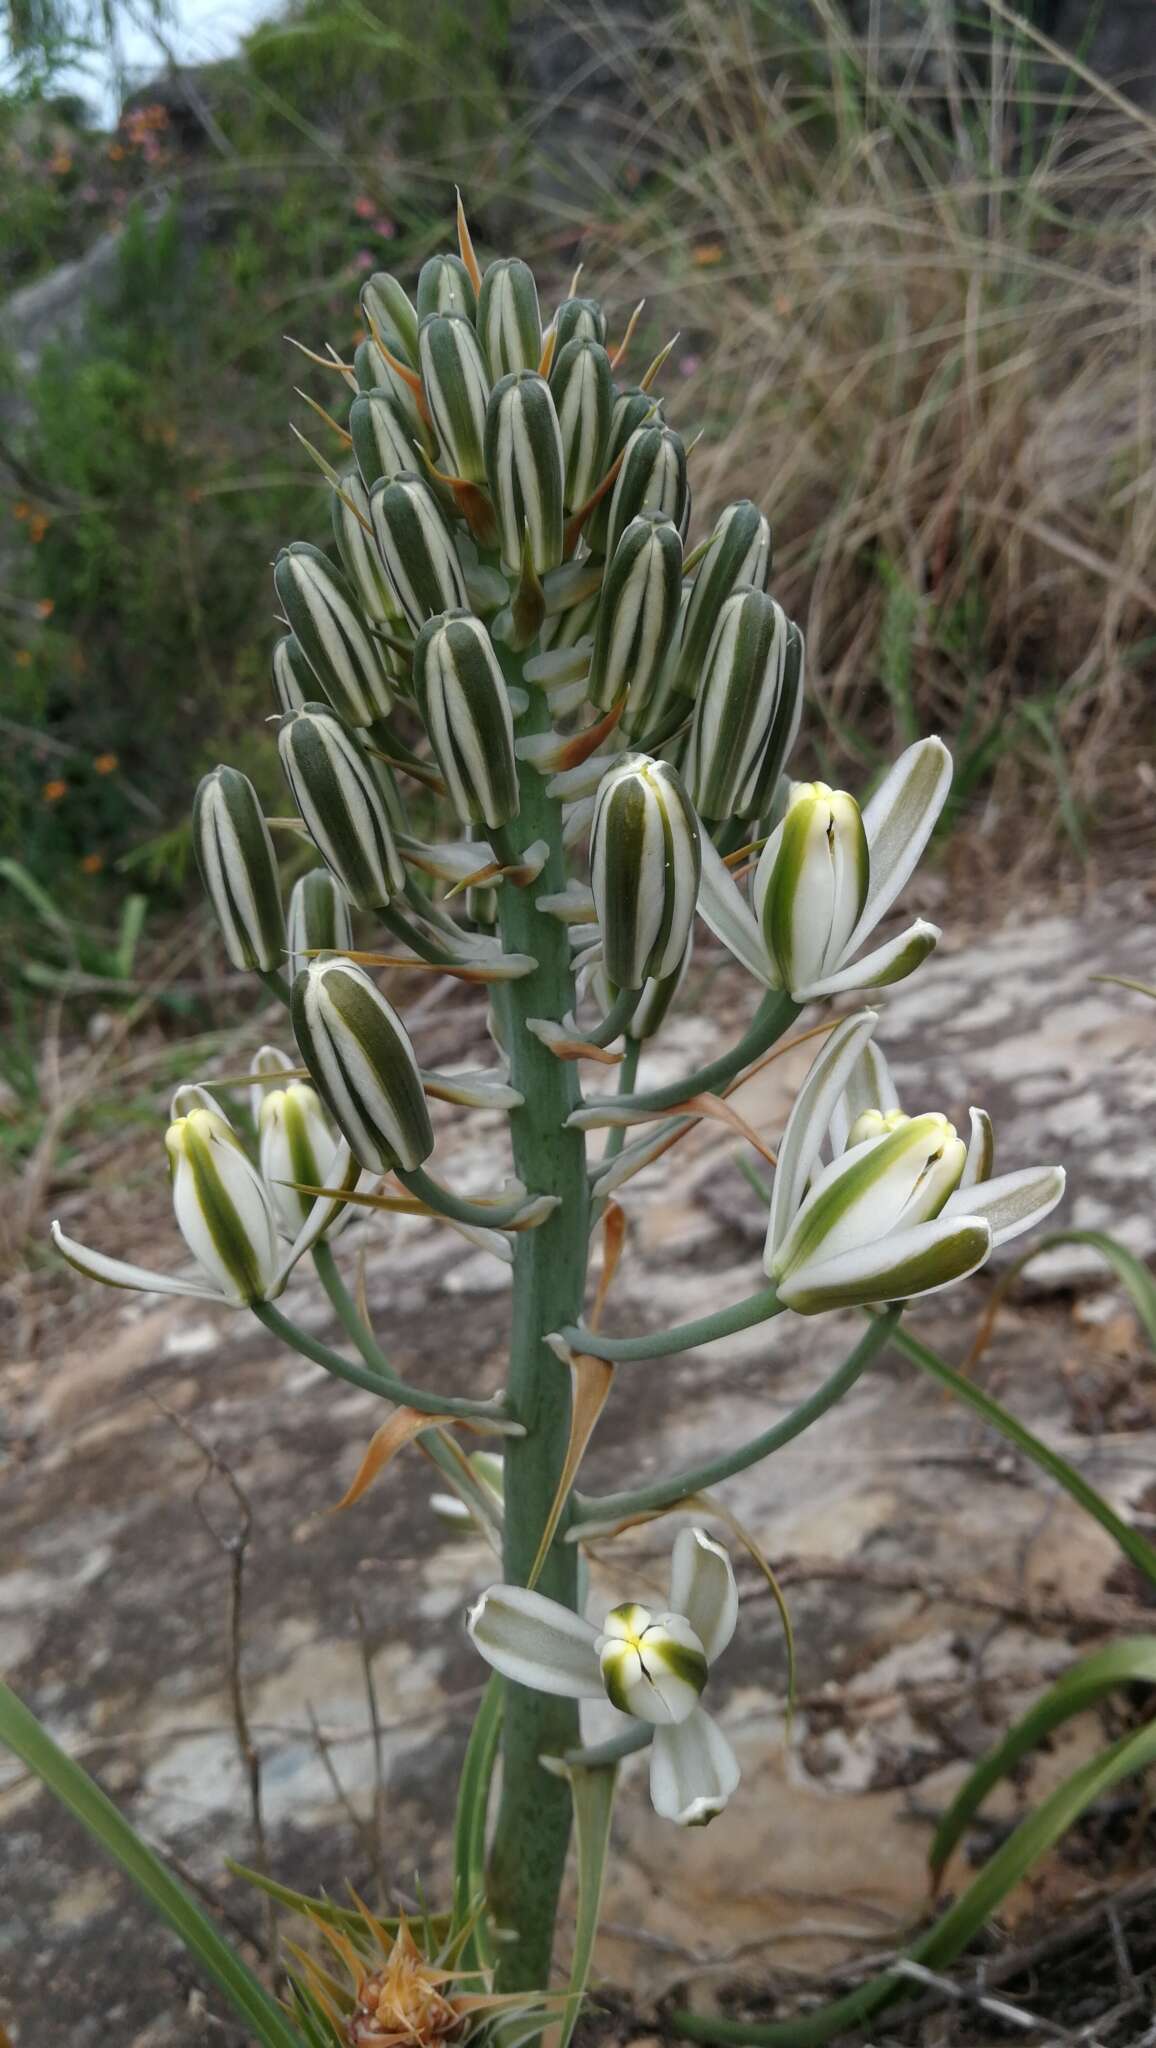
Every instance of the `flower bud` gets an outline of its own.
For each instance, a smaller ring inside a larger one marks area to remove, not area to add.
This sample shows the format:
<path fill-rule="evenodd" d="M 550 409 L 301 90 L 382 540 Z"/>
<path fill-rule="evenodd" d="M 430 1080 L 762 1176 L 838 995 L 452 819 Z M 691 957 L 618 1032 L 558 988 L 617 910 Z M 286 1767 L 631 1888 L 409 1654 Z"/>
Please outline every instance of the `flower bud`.
<path fill-rule="evenodd" d="M 678 773 L 667 763 L 636 753 L 624 756 L 602 779 L 595 801 L 590 843 L 591 881 L 601 933 L 605 971 L 610 981 L 622 989 L 640 989 L 648 979 L 674 973 L 683 958 L 695 912 L 701 869 L 699 824 Z"/>
<path fill-rule="evenodd" d="M 586 297 L 573 297 L 561 302 L 552 323 L 555 336 L 555 360 L 570 342 L 576 339 L 592 340 L 605 346 L 607 331 L 606 315 L 599 301 Z"/>
<path fill-rule="evenodd" d="M 189 1250 L 230 1302 L 249 1304 L 267 1299 L 278 1272 L 280 1257 L 272 1205 L 261 1178 L 239 1146 L 232 1129 L 208 1109 L 195 1108 L 171 1124 L 166 1135 L 176 1221 Z"/>
<path fill-rule="evenodd" d="M 750 500 L 742 500 L 727 507 L 716 523 L 705 555 L 696 575 L 685 618 L 678 661 L 673 678 L 673 689 L 692 698 L 697 696 L 711 639 L 725 600 L 736 590 L 747 585 L 762 592 L 771 563 L 772 543 L 770 525 Z"/>
<path fill-rule="evenodd" d="M 298 1193 L 290 1183 L 296 1182 L 316 1187 L 329 1185 L 328 1175 L 337 1143 L 316 1091 L 305 1082 L 293 1081 L 286 1088 L 267 1090 L 259 1116 L 259 1167 L 283 1234 L 294 1239 L 312 1210 L 314 1197 Z"/>
<path fill-rule="evenodd" d="M 800 703 L 784 686 L 788 623 L 782 608 L 762 591 L 750 589 L 736 591 L 723 603 L 702 671 L 683 768 L 688 790 L 701 817 L 710 821 L 757 816 L 763 790 L 776 782 L 797 729 Z"/>
<path fill-rule="evenodd" d="M 381 479 L 412 471 L 415 457 L 415 433 L 412 420 L 387 388 L 360 392 L 351 403 L 348 422 L 354 455 L 367 493 Z"/>
<path fill-rule="evenodd" d="M 362 618 L 350 583 L 315 546 L 299 541 L 280 551 L 274 566 L 275 587 L 285 615 L 325 696 L 342 717 L 354 725 L 369 725 L 390 709 L 392 694 L 380 653 Z"/>
<path fill-rule="evenodd" d="M 613 400 L 609 427 L 603 451 L 600 475 L 594 480 L 597 485 L 609 472 L 637 429 L 646 424 L 661 423 L 661 402 L 652 394 L 637 388 L 629 388 L 616 394 Z M 607 540 L 613 491 L 603 495 L 583 526 L 584 539 L 594 555 L 604 555 L 608 550 Z"/>
<path fill-rule="evenodd" d="M 276 863 L 270 835 L 255 791 L 247 776 L 223 764 L 201 779 L 194 799 L 192 821 L 194 850 L 201 881 L 220 928 L 230 962 L 238 969 L 268 971 L 281 966 L 285 942 L 284 922 Z"/>
<path fill-rule="evenodd" d="M 554 359 L 549 380 L 561 431 L 564 461 L 564 506 L 570 512 L 586 503 L 605 474 L 605 456 L 613 404 L 613 378 L 606 350 L 592 339 L 574 339 Z"/>
<path fill-rule="evenodd" d="M 400 1018 L 363 969 L 344 961 L 313 961 L 293 984 L 291 1013 L 296 1041 L 315 1085 L 356 1158 L 369 1172 L 385 1173 L 397 1166 L 412 1171 L 433 1151 L 434 1138 L 420 1073 L 409 1036 Z"/>
<path fill-rule="evenodd" d="M 509 258 L 493 262 L 483 276 L 477 303 L 477 327 L 492 381 L 496 381 L 512 371 L 537 369 L 542 350 L 541 317 L 536 283 L 531 269 L 520 259 Z"/>
<path fill-rule="evenodd" d="M 380 391 L 387 393 L 409 426 L 411 436 L 428 440 L 428 432 L 422 419 L 413 388 L 387 358 L 375 341 L 370 337 L 362 341 L 355 350 L 353 361 L 354 372 L 359 391 L 365 393 Z"/>
<path fill-rule="evenodd" d="M 299 708 L 316 695 L 317 680 L 295 635 L 286 633 L 275 645 L 272 658 L 272 671 L 275 702 L 280 715 Z"/>
<path fill-rule="evenodd" d="M 539 576 L 561 563 L 563 544 L 563 461 L 560 429 L 550 389 L 543 378 L 529 371 L 513 373 L 500 381 L 491 393 L 485 429 L 485 462 L 490 491 L 498 517 L 502 560 L 507 569 L 517 571 L 522 561 L 524 534 L 528 532 L 532 565 Z"/>
<path fill-rule="evenodd" d="M 770 957 L 785 989 L 803 988 L 839 964 L 864 909 L 869 881 L 869 852 L 859 807 L 854 798 L 821 782 L 795 786 L 785 817 L 767 841 L 756 868 L 751 895 Z"/>
<path fill-rule="evenodd" d="M 669 975 L 648 978 L 639 992 L 630 1018 L 623 1026 L 624 1034 L 634 1040 L 643 1041 L 658 1034 L 686 978 L 693 952 L 693 934 L 679 965 Z M 603 1014 L 609 1013 L 619 992 L 599 965 L 591 976 L 591 991 Z"/>
<path fill-rule="evenodd" d="M 329 868 L 315 868 L 300 876 L 294 885 L 289 900 L 286 929 L 290 982 L 308 964 L 304 954 L 324 951 L 345 952 L 352 946 L 352 928 L 348 901 Z"/>
<path fill-rule="evenodd" d="M 384 907 L 404 885 L 405 870 L 394 843 L 382 793 L 371 765 L 354 735 L 327 707 L 314 704 L 284 718 L 278 731 L 278 744 L 283 767 L 299 811 L 319 852 L 354 904 L 367 909 Z"/>
<path fill-rule="evenodd" d="M 638 427 L 628 440 L 612 496 L 606 536 L 605 552 L 612 556 L 625 529 L 637 514 L 645 510 L 659 513 L 670 519 L 684 536 L 689 522 L 690 494 L 687 479 L 686 452 L 680 435 L 658 422 Z"/>
<path fill-rule="evenodd" d="M 369 526 L 369 497 L 357 472 L 350 472 L 342 479 L 341 492 L 333 490 L 331 508 L 334 536 L 348 580 L 362 613 L 372 624 L 396 630 L 401 618 L 400 608 L 387 578 Z M 372 642 L 374 654 L 385 672 L 388 656 Z"/>
<path fill-rule="evenodd" d="M 460 313 L 472 321 L 477 309 L 476 293 L 466 265 L 455 255 L 443 253 L 431 257 L 423 266 L 419 275 L 416 297 L 416 310 L 419 323 L 432 314 Z"/>
<path fill-rule="evenodd" d="M 701 1640 L 683 1615 L 667 1614 L 654 1617 L 645 1606 L 627 1602 L 607 1614 L 597 1648 L 603 1681 L 609 1701 L 621 1712 L 654 1725 L 680 1724 L 694 1711 L 707 1680 L 708 1664 Z"/>
<path fill-rule="evenodd" d="M 462 314 L 437 314 L 422 321 L 419 338 L 420 367 L 426 398 L 444 456 L 444 466 L 454 477 L 476 484 L 485 480 L 483 447 L 486 411 L 490 388 L 486 365 L 471 321 Z"/>
<path fill-rule="evenodd" d="M 677 623 L 680 603 L 683 548 L 677 529 L 660 513 L 640 513 L 626 529 L 605 572 L 587 691 L 592 703 L 607 710 L 628 690 L 623 726 L 627 732 L 637 731 L 645 717 Z"/>
<path fill-rule="evenodd" d="M 378 483 L 370 493 L 370 511 L 374 534 L 388 576 L 403 613 L 416 633 L 429 617 L 466 605 L 466 589 L 462 568 L 448 527 L 429 485 L 412 471 Z"/>
<path fill-rule="evenodd" d="M 249 1107 L 253 1126 L 259 1131 L 261 1110 L 267 1090 L 275 1076 L 278 1085 L 285 1085 L 283 1077 L 291 1073 L 297 1063 L 275 1046 L 266 1043 L 254 1054 L 249 1066 L 250 1083 L 249 1092 Z M 187 1110 L 178 1111 L 175 1095 L 171 1111 L 172 1120 Z"/>
<path fill-rule="evenodd" d="M 417 639 L 414 657 L 414 686 L 421 715 L 453 807 L 463 821 L 497 828 L 517 815 L 519 802 L 512 716 L 504 679 L 488 633 L 482 623 L 468 612 L 456 612 L 428 622 Z"/>
<path fill-rule="evenodd" d="M 394 355 L 412 367 L 417 366 L 418 334 L 418 316 L 407 294 L 397 278 L 387 272 L 376 272 L 363 283 L 359 297 L 362 314 L 371 333 L 375 332 Z"/>

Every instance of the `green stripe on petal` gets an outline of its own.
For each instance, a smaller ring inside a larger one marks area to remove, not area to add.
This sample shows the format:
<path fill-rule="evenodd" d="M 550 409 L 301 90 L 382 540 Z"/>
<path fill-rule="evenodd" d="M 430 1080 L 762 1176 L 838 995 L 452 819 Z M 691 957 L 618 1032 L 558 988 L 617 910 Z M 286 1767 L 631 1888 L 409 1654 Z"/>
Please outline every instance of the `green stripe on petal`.
<path fill-rule="evenodd" d="M 818 1260 L 797 1270 L 778 1289 L 784 1305 L 805 1316 L 838 1308 L 904 1300 L 947 1286 L 975 1271 L 989 1257 L 993 1239 L 988 1224 L 975 1218 L 943 1218 L 861 1247 L 830 1260 Z"/>

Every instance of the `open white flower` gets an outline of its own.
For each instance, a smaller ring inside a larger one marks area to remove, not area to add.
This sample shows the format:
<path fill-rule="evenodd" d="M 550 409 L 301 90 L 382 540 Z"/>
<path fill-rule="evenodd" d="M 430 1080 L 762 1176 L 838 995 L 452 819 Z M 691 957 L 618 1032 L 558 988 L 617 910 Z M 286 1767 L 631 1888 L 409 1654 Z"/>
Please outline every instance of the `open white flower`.
<path fill-rule="evenodd" d="M 937 1112 L 908 1117 L 900 1108 L 884 1061 L 869 1045 L 878 1017 L 868 1010 L 844 1020 L 832 1033 L 810 1069 L 787 1123 L 772 1192 L 764 1265 L 784 1304 L 801 1314 L 907 1298 L 937 1290 L 977 1270 L 995 1247 L 1035 1226 L 1062 1198 L 1066 1177 L 1061 1166 L 1032 1167 L 991 1179 L 993 1148 L 990 1119 L 973 1110 L 971 1141 L 966 1146 L 948 1120 Z M 830 1127 L 836 1154 L 827 1166 L 820 1165 L 822 1144 Z"/>
<path fill-rule="evenodd" d="M 668 1611 L 656 1615 L 644 1606 L 629 1602 L 608 1612 L 601 1629 L 557 1602 L 527 1589 L 506 1585 L 490 1586 L 470 1611 L 467 1624 L 474 1643 L 488 1663 L 506 1677 L 533 1690 L 576 1699 L 608 1697 L 620 1711 L 654 1728 L 650 1769 L 650 1794 L 657 1813 L 683 1826 L 706 1824 L 721 1811 L 739 1783 L 740 1768 L 724 1733 L 698 1703 L 710 1668 L 730 1642 L 737 1621 L 738 1593 L 728 1552 L 701 1528 L 683 1529 L 673 1547 Z"/>
<path fill-rule="evenodd" d="M 768 988 L 785 987 L 797 1002 L 857 989 L 889 985 L 908 976 L 937 944 L 939 928 L 921 919 L 864 955 L 861 950 L 910 878 L 943 808 L 951 782 L 951 755 L 938 737 L 917 741 L 896 761 L 861 813 L 851 797 L 817 784 L 803 786 L 786 818 L 769 839 L 755 871 L 753 912 L 707 835 L 703 835 L 699 915 L 742 965 Z"/>

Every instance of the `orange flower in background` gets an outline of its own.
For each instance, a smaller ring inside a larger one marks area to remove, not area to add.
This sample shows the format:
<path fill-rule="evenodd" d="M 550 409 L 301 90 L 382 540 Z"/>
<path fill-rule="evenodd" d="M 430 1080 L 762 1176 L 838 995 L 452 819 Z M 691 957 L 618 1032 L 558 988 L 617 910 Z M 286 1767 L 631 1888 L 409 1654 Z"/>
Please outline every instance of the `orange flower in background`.
<path fill-rule="evenodd" d="M 94 852 L 84 856 L 80 863 L 81 871 L 87 875 L 94 875 L 100 873 L 104 866 L 104 857 L 99 853 Z"/>
<path fill-rule="evenodd" d="M 44 802 L 51 805 L 59 802 L 67 793 L 68 786 L 66 780 L 59 778 L 55 778 L 45 782 L 42 788 L 42 797 Z"/>
<path fill-rule="evenodd" d="M 32 659 L 31 652 L 27 649 L 18 649 L 13 656 L 15 666 L 22 669 L 30 667 Z"/>
<path fill-rule="evenodd" d="M 18 521 L 23 521 L 29 518 L 31 509 L 26 501 L 21 500 L 16 503 L 13 508 L 13 516 Z"/>
<path fill-rule="evenodd" d="M 73 160 L 69 153 L 61 149 L 50 159 L 50 168 L 54 174 L 61 177 L 66 175 L 71 171 Z"/>
<path fill-rule="evenodd" d="M 125 149 L 121 144 L 114 142 L 108 146 L 108 155 L 109 159 L 115 162 L 123 159 L 125 155 Z"/>
<path fill-rule="evenodd" d="M 112 751 L 101 753 L 93 759 L 93 768 L 98 775 L 106 776 L 115 772 L 119 765 L 118 756 Z"/>
<path fill-rule="evenodd" d="M 29 515 L 28 524 L 29 537 L 34 545 L 39 544 L 43 539 L 48 529 L 49 520 L 42 512 Z"/>
<path fill-rule="evenodd" d="M 43 619 L 51 617 L 55 609 L 55 600 L 48 598 L 37 601 L 36 609 L 38 616 Z"/>
<path fill-rule="evenodd" d="M 721 244 L 716 242 L 696 245 L 691 252 L 691 261 L 697 267 L 709 267 L 718 263 L 722 260 L 724 252 Z"/>

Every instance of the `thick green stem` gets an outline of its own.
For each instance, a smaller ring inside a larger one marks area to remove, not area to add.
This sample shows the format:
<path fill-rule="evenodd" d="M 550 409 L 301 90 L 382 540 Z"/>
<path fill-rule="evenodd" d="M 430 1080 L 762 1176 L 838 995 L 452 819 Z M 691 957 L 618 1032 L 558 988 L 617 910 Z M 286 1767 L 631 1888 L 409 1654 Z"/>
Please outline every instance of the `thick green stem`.
<path fill-rule="evenodd" d="M 555 1057 L 525 1026 L 528 1017 L 562 1020 L 574 1007 L 575 995 L 566 928 L 537 909 L 537 896 L 559 894 L 566 885 L 560 806 L 546 795 L 544 781 L 531 766 L 522 765 L 519 838 L 547 842 L 550 856 L 534 884 L 499 891 L 503 949 L 536 957 L 535 973 L 495 989 L 513 1086 L 524 1095 L 524 1106 L 509 1114 L 515 1169 L 530 1191 L 558 1196 L 560 1205 L 542 1226 L 516 1236 L 508 1394 L 527 1434 L 507 1444 L 504 1461 L 504 1574 L 509 1583 L 527 1583 L 557 1490 L 569 1443 L 570 1376 L 543 1340 L 580 1315 L 584 1292 L 589 1218 L 584 1139 L 565 1122 L 580 1098 L 576 1065 Z M 541 1754 L 562 1754 L 578 1746 L 577 1705 L 506 1682 L 501 1797 L 491 1857 L 490 1896 L 495 1922 L 511 1936 L 502 1948 L 497 1981 L 502 1991 L 542 1986 L 548 1981 L 558 1900 L 572 1822 L 569 1785 L 539 1766 Z M 577 1606 L 578 1549 L 555 1540 L 537 1582 L 539 1592 L 572 1608 Z M 542 693 L 532 689 L 530 708 L 519 729 L 526 733 L 547 729 L 550 714 Z M 509 662 L 509 681 L 521 682 L 518 664 Z"/>

